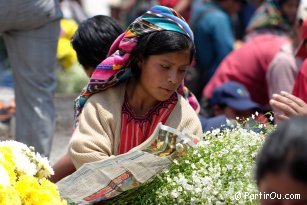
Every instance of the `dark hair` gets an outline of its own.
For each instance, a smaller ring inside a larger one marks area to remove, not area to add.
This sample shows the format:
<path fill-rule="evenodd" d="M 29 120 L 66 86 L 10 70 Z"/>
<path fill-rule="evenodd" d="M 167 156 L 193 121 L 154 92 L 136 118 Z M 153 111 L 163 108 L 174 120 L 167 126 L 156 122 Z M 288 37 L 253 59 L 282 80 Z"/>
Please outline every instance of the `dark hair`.
<path fill-rule="evenodd" d="M 284 4 L 290 1 L 291 0 L 272 0 L 273 4 L 275 4 L 275 7 L 276 5 L 279 10 L 282 6 Z M 297 0 L 299 1 L 301 0 Z"/>
<path fill-rule="evenodd" d="M 261 180 L 266 174 L 271 173 L 276 174 L 284 172 L 293 178 L 303 183 L 307 183 L 307 120 L 307 116 L 303 117 L 294 117 L 286 121 L 279 125 L 275 131 L 269 136 L 262 149 L 259 155 L 257 160 L 256 171 L 256 180 L 258 185 Z"/>
<path fill-rule="evenodd" d="M 101 61 L 105 59 L 109 49 L 112 44 L 117 37 L 122 33 L 123 33 L 123 29 L 121 25 L 114 19 L 108 16 L 101 15 L 97 15 L 86 20 L 81 23 L 72 38 L 71 41 L 72 46 L 76 52 L 79 63 L 84 66 L 96 67 Z"/>
<path fill-rule="evenodd" d="M 178 32 L 170 31 L 157 31 L 159 32 L 154 32 L 141 36 L 137 45 L 132 52 L 131 55 L 130 65 L 133 75 L 137 77 L 140 75 L 140 70 L 138 67 L 137 63 L 140 58 L 145 58 L 145 59 L 151 55 L 157 55 L 172 52 L 184 50 L 190 50 L 190 63 L 192 62 L 194 55 L 195 51 L 195 47 L 193 41 L 187 36 Z"/>

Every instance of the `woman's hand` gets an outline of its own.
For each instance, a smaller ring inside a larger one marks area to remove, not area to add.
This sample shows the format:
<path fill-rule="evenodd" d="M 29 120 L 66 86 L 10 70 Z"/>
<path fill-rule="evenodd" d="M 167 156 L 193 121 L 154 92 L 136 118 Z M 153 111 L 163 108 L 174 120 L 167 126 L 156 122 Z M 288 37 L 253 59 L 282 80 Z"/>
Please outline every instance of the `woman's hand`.
<path fill-rule="evenodd" d="M 270 101 L 270 105 L 278 112 L 275 115 L 278 121 L 282 121 L 289 118 L 290 116 L 301 115 L 306 115 L 307 117 L 307 105 L 304 101 L 297 97 L 287 92 L 283 91 L 282 90 L 280 94 L 273 94 L 272 98 Z"/>

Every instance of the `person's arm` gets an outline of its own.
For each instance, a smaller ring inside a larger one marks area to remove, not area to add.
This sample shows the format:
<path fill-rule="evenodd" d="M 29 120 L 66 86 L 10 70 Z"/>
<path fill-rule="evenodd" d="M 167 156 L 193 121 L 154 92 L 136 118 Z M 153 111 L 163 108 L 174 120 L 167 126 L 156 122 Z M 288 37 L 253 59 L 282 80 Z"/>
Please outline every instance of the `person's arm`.
<path fill-rule="evenodd" d="M 104 108 L 101 104 L 102 99 L 99 94 L 92 96 L 86 103 L 80 116 L 79 124 L 76 128 L 72 136 L 69 146 L 68 152 L 71 159 L 73 163 L 77 169 L 85 163 L 88 163 L 105 159 L 113 154 L 113 133 L 112 129 L 110 125 L 110 121 L 114 120 L 113 115 L 106 110 Z"/>
<path fill-rule="evenodd" d="M 295 62 L 294 56 L 286 53 L 282 51 L 281 51 L 276 54 L 276 55 L 273 60 L 270 64 L 266 75 L 266 80 L 268 87 L 269 95 L 270 99 L 274 93 L 280 93 L 281 91 L 292 92 L 292 91 L 297 73 L 298 70 L 296 65 Z"/>
<path fill-rule="evenodd" d="M 281 112 L 281 113 L 276 115 L 277 120 L 282 121 L 289 118 L 290 116 L 299 115 L 307 115 L 307 105 L 304 101 L 297 97 L 289 93 L 283 91 L 279 94 L 273 94 L 272 98 L 270 101 L 270 105 L 275 109 Z"/>
<path fill-rule="evenodd" d="M 59 160 L 53 165 L 54 175 L 53 175 L 48 179 L 52 182 L 55 183 L 59 181 L 65 177 L 73 173 L 76 169 L 69 156 L 67 152 L 64 156 L 62 156 L 60 160 Z"/>

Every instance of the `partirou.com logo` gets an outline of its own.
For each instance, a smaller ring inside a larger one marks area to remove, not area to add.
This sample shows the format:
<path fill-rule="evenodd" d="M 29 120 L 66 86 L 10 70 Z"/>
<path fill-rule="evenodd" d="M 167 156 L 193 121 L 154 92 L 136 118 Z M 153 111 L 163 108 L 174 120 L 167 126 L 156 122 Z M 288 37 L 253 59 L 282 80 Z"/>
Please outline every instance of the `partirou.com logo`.
<path fill-rule="evenodd" d="M 264 192 L 254 193 L 242 192 L 244 193 L 238 192 L 237 192 L 234 197 L 235 200 L 239 200 L 243 199 L 246 200 L 257 200 L 255 199 L 262 200 L 262 199 L 269 200 L 273 200 L 277 199 L 282 200 L 298 200 L 301 198 L 300 194 L 282 194 L 274 192 L 268 192 L 270 193 Z"/>

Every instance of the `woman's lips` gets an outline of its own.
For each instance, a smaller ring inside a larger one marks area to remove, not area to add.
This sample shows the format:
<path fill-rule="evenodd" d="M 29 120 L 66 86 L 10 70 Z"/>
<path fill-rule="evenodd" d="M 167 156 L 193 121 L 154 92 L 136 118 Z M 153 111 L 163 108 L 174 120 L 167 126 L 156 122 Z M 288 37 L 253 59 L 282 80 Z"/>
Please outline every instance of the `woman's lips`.
<path fill-rule="evenodd" d="M 172 89 L 164 88 L 160 88 L 163 90 L 167 92 L 168 93 L 173 93 L 175 91 Z"/>

